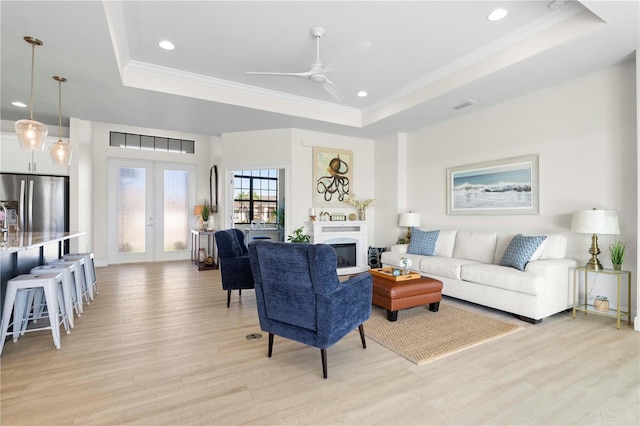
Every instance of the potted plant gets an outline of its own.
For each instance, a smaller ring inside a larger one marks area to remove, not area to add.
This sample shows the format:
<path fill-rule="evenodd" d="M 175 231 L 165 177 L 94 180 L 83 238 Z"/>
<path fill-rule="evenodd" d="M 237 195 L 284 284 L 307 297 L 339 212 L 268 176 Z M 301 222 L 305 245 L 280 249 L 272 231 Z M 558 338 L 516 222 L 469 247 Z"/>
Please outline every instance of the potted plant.
<path fill-rule="evenodd" d="M 620 241 L 616 241 L 612 244 L 610 244 L 609 249 L 610 259 L 613 265 L 613 269 L 618 271 L 622 271 L 622 266 L 625 256 L 626 244 Z"/>
<path fill-rule="evenodd" d="M 211 213 L 211 207 L 208 202 L 205 201 L 200 205 L 201 209 L 201 218 L 203 223 L 202 225 L 202 229 L 207 229 L 208 227 L 208 223 Z"/>
<path fill-rule="evenodd" d="M 305 234 L 304 233 L 304 227 L 300 227 L 300 228 L 295 229 L 293 235 L 289 235 L 287 239 L 289 241 L 292 243 L 309 243 L 310 241 L 310 236 Z"/>
<path fill-rule="evenodd" d="M 285 216 L 284 218 L 285 213 L 284 208 L 279 208 L 276 210 L 272 211 L 272 215 L 278 228 L 283 228 L 284 226 L 284 222 Z"/>

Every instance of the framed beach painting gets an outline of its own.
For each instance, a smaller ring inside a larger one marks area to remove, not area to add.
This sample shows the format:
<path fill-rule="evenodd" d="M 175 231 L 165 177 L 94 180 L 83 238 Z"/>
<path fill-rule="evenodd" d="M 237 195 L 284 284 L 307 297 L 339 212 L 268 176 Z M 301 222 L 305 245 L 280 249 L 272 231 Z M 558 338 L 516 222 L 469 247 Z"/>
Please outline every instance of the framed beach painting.
<path fill-rule="evenodd" d="M 353 169 L 353 151 L 348 151 L 328 148 L 314 147 L 313 152 L 313 206 L 344 206 L 343 201 L 349 196 L 352 183 Z"/>
<path fill-rule="evenodd" d="M 523 156 L 449 168 L 447 170 L 447 214 L 454 215 L 510 214 L 538 214 L 538 154 Z"/>

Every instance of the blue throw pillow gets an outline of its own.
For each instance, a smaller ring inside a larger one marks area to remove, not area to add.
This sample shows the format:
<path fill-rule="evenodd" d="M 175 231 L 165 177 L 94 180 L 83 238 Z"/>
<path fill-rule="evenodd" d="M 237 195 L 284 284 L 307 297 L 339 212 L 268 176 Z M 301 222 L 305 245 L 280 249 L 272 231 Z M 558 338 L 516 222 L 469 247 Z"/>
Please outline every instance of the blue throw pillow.
<path fill-rule="evenodd" d="M 408 254 L 414 254 L 430 256 L 434 256 L 435 249 L 435 245 L 439 235 L 440 230 L 430 231 L 423 231 L 412 226 L 411 239 L 407 251 Z"/>
<path fill-rule="evenodd" d="M 537 249 L 547 237 L 545 236 L 523 236 L 522 234 L 518 234 L 513 237 L 502 258 L 498 264 L 502 266 L 512 267 L 523 271 L 534 253 Z"/>

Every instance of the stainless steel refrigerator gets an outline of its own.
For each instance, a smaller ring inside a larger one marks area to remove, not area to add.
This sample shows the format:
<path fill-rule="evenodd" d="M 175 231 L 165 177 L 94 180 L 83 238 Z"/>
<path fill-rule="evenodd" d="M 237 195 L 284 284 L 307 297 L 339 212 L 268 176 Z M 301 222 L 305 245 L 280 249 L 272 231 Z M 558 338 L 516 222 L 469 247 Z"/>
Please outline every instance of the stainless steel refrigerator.
<path fill-rule="evenodd" d="M 0 199 L 8 208 L 8 227 L 14 226 L 17 231 L 26 232 L 62 232 L 69 231 L 69 177 L 0 173 Z"/>

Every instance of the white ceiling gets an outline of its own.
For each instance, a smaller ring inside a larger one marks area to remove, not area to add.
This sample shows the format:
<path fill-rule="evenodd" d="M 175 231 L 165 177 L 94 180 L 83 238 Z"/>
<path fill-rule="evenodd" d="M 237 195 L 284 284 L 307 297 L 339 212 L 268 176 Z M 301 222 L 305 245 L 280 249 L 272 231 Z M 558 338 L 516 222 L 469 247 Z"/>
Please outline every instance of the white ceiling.
<path fill-rule="evenodd" d="M 69 79 L 62 87 L 64 123 L 70 115 L 81 119 L 212 135 L 237 131 L 292 127 L 373 138 L 397 132 L 408 131 L 570 79 L 631 58 L 640 41 L 640 9 L 637 1 L 557 1 L 550 7 L 548 1 L 303 1 L 299 2 L 245 1 L 50 1 L 42 2 L 1 0 L 1 119 L 11 121 L 29 117 L 28 109 L 11 106 L 16 99 L 29 104 L 31 46 L 22 39 L 27 35 L 42 39 L 44 46 L 36 48 L 34 119 L 50 124 L 50 134 L 58 135 L 58 86 L 51 77 L 58 74 Z M 320 42 L 320 58 L 334 70 L 327 75 L 345 94 L 344 102 L 338 102 L 320 86 L 303 78 L 251 75 L 246 71 L 304 72 L 315 61 L 316 44 L 308 29 L 320 25 L 327 30 Z M 489 22 L 486 15 L 497 7 L 508 8 L 509 14 L 503 21 Z M 170 39 L 177 47 L 172 52 L 158 48 L 161 39 Z M 470 99 L 477 103 L 460 111 L 451 108 Z M 349 51 L 364 42 L 371 42 L 371 49 Z M 370 95 L 361 99 L 355 93 L 365 89 Z"/>

